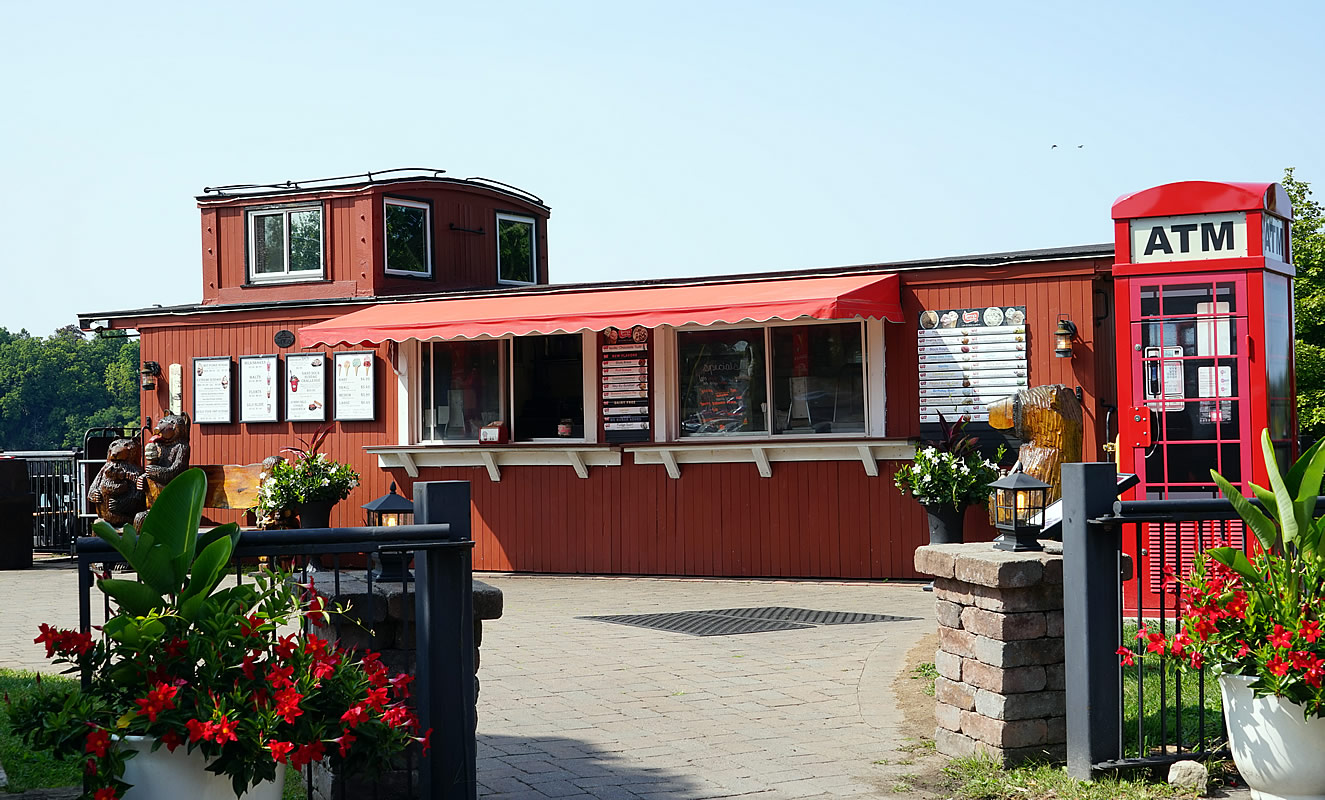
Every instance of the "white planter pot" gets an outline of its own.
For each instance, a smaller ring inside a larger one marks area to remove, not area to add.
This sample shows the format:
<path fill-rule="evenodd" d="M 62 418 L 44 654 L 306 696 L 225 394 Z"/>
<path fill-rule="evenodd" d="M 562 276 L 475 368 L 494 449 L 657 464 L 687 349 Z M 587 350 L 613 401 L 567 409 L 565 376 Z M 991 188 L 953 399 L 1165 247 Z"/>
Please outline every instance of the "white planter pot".
<path fill-rule="evenodd" d="M 123 779 L 133 786 L 123 794 L 123 800 L 235 800 L 236 796 L 229 777 L 206 771 L 206 758 L 199 750 L 188 754 L 186 745 L 181 745 L 172 754 L 164 745 L 155 752 L 151 751 L 152 739 L 140 736 L 127 736 L 120 741 L 119 746 L 137 751 L 138 755 L 126 761 Z M 276 781 L 263 782 L 249 789 L 242 797 L 246 800 L 281 800 L 286 764 L 277 764 Z"/>
<path fill-rule="evenodd" d="M 1302 707 L 1279 697 L 1255 697 L 1250 685 L 1255 681 L 1252 677 L 1224 674 L 1220 679 L 1224 710 L 1234 762 L 1249 788 L 1253 800 L 1319 800 L 1325 797 L 1325 727 L 1324 719 L 1304 720 Z"/>

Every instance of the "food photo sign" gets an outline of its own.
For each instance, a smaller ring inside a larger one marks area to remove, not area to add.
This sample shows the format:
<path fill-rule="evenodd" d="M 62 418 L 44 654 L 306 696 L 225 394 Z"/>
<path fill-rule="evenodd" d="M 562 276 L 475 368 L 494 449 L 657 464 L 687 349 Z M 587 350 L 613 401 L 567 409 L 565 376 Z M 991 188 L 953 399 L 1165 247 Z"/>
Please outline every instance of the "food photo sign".
<path fill-rule="evenodd" d="M 193 375 L 193 412 L 192 421 L 199 424 L 220 423 L 231 423 L 232 415 L 230 383 L 232 370 L 232 363 L 230 357 L 198 357 L 193 359 L 192 369 Z"/>
<path fill-rule="evenodd" d="M 1025 306 L 990 306 L 992 307 L 925 310 L 919 315 L 917 337 L 919 372 L 919 401 L 922 435 L 933 438 L 939 427 L 940 415 L 951 422 L 965 416 L 972 424 L 967 429 L 978 435 L 988 430 L 988 404 L 1028 387 L 1028 341 Z"/>
<path fill-rule="evenodd" d="M 373 420 L 375 416 L 374 399 L 374 353 L 369 351 L 335 353 L 333 357 L 335 405 L 335 421 Z"/>
<path fill-rule="evenodd" d="M 324 353 L 292 354 L 286 356 L 286 375 L 283 383 L 287 421 L 294 422 L 326 422 L 326 391 L 327 357 Z"/>

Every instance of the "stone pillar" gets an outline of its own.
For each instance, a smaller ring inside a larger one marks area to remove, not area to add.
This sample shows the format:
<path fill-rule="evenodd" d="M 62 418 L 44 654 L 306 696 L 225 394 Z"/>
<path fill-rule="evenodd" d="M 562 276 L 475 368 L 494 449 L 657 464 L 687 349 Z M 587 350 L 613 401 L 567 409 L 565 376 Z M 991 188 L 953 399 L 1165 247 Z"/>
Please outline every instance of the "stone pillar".
<path fill-rule="evenodd" d="M 914 555 L 916 571 L 933 576 L 940 647 L 936 655 L 936 749 L 948 757 L 985 753 L 1006 765 L 1033 759 L 1065 760 L 1066 744 L 1062 556 L 1039 552 L 1017 553 L 993 549 L 991 542 L 921 546 Z"/>

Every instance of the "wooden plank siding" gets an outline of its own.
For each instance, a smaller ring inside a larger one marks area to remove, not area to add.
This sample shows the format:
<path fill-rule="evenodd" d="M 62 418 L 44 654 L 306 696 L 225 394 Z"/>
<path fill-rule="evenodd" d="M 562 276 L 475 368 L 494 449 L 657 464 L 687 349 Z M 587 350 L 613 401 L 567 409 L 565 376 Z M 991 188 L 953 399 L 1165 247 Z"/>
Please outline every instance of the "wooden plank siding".
<path fill-rule="evenodd" d="M 754 464 L 683 464 L 680 479 L 670 479 L 662 465 L 639 465 L 625 452 L 620 467 L 591 467 L 583 480 L 568 466 L 506 466 L 498 483 L 481 468 L 423 468 L 418 480 L 468 479 L 472 485 L 476 569 L 521 572 L 844 578 L 919 578 L 912 566 L 912 551 L 927 540 L 926 518 L 919 505 L 895 491 L 892 477 L 901 462 L 880 461 L 878 477 L 870 478 L 859 461 L 773 462 L 771 478 L 761 478 Z M 1031 383 L 1082 386 L 1087 411 L 1086 458 L 1100 458 L 1103 421 L 1094 409 L 1113 400 L 1111 290 L 1106 261 L 1082 260 L 987 268 L 953 268 L 901 272 L 901 297 L 907 323 L 885 325 L 887 437 L 912 438 L 919 435 L 915 321 L 923 308 L 1027 305 Z M 321 306 L 296 309 L 250 309 L 138 320 L 144 360 L 185 365 L 184 409 L 192 410 L 192 382 L 187 372 L 194 357 L 286 353 L 273 344 L 274 333 L 340 315 L 342 308 Z M 363 524 L 362 504 L 385 493 L 392 479 L 411 497 L 413 481 L 403 470 L 383 470 L 364 448 L 397 443 L 397 385 L 390 359 L 394 346 L 377 347 L 377 421 L 337 423 L 326 450 L 331 457 L 351 463 L 363 476 L 363 484 L 332 513 L 333 525 Z M 253 464 L 314 433 L 317 423 L 194 425 L 192 460 L 198 464 Z M 1060 312 L 1069 315 L 1081 331 L 1071 359 L 1054 358 L 1052 336 Z M 159 419 L 169 392 L 164 379 L 157 391 L 143 395 L 143 414 Z M 983 514 L 967 514 L 966 533 L 971 540 L 993 537 Z M 238 519 L 239 513 L 218 512 L 217 520 Z M 352 241 L 336 240 L 335 247 L 360 248 Z"/>

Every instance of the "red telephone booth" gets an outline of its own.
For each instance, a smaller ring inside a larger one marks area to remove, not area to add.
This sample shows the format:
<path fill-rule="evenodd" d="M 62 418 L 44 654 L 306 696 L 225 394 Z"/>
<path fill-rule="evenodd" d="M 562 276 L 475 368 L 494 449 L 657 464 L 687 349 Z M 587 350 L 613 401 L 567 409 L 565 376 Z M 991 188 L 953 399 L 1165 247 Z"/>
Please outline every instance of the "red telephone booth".
<path fill-rule="evenodd" d="M 1208 472 L 1213 469 L 1244 490 L 1247 480 L 1269 485 L 1260 451 L 1261 429 L 1269 429 L 1281 464 L 1289 464 L 1297 452 L 1293 368 L 1292 264 L 1289 235 L 1292 203 L 1278 183 L 1229 183 L 1194 181 L 1164 185 L 1121 197 L 1111 209 L 1115 224 L 1119 446 L 1119 469 L 1139 475 L 1135 499 L 1193 499 L 1219 496 Z M 1144 526 L 1134 542 L 1126 542 L 1139 572 L 1143 606 L 1151 606 L 1167 567 L 1184 573 L 1196 552 L 1219 543 L 1246 546 L 1241 524 L 1212 522 Z"/>

